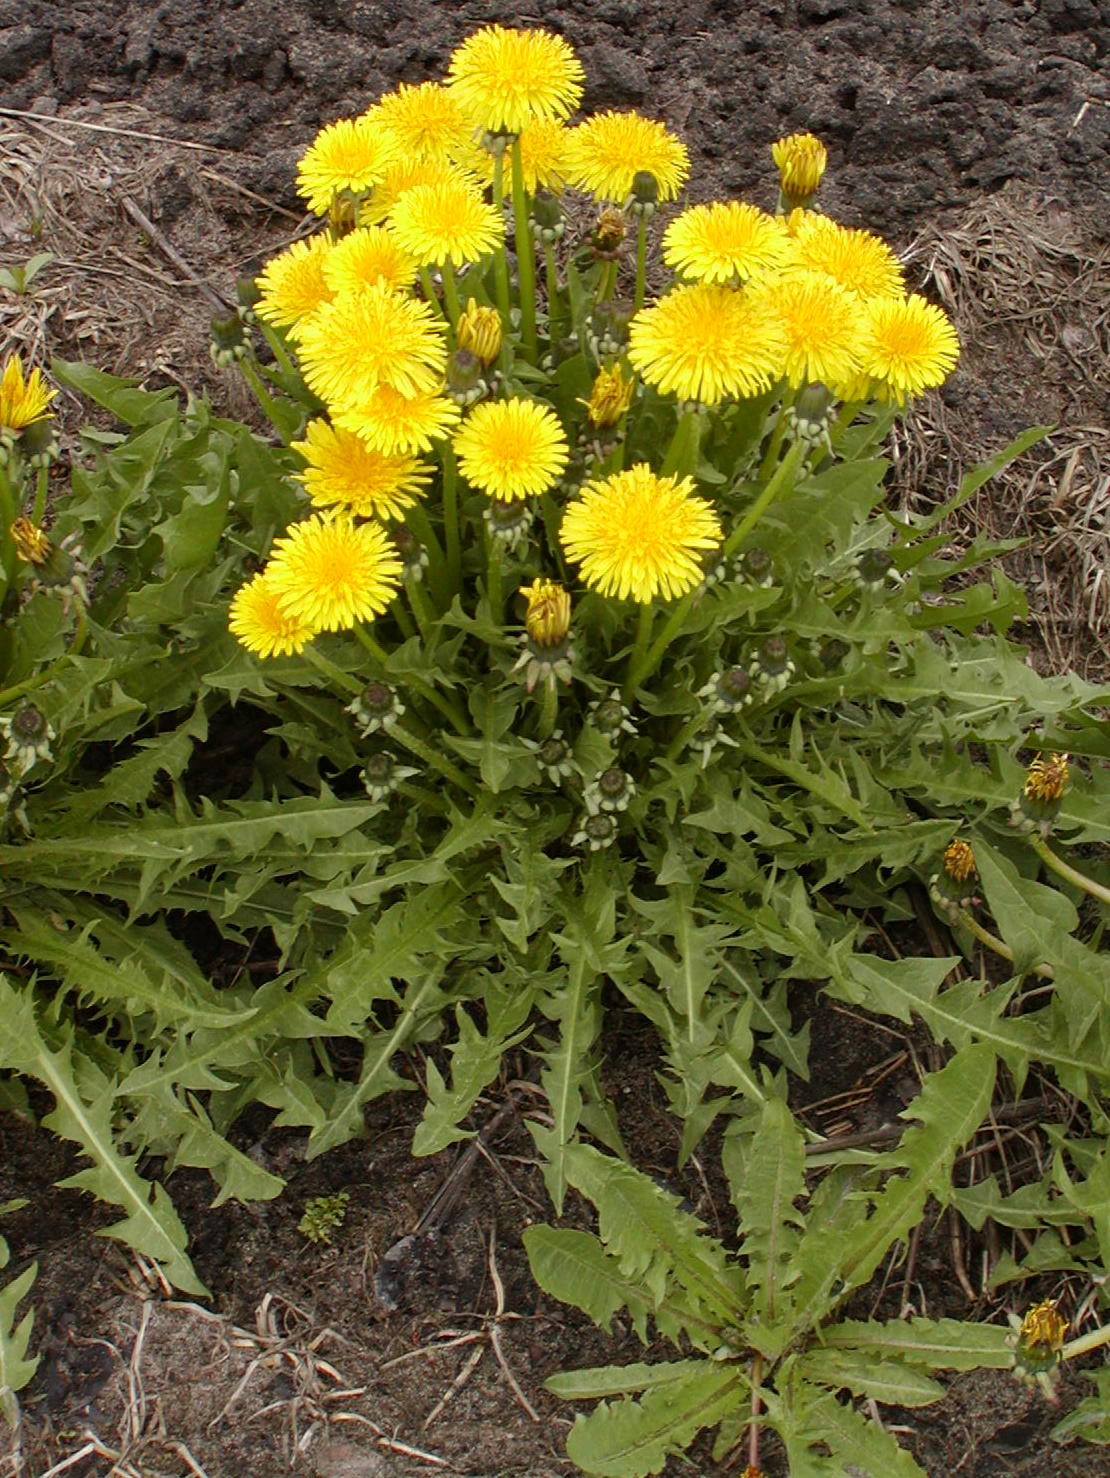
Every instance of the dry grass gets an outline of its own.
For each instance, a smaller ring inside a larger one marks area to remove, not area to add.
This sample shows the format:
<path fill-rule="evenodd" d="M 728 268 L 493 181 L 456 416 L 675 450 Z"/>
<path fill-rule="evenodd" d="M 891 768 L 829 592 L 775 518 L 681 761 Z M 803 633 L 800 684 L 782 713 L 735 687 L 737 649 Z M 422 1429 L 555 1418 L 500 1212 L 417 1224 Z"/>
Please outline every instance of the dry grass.
<path fill-rule="evenodd" d="M 1004 558 L 1006 571 L 1026 589 L 1040 660 L 1055 669 L 1073 668 L 1097 680 L 1110 677 L 1106 635 L 1110 625 L 1110 245 L 1096 240 L 1085 224 L 1057 208 L 1013 192 L 980 201 L 957 225 L 920 236 L 907 254 L 929 293 L 944 303 L 958 325 L 964 352 L 954 393 L 930 398 L 899 429 L 894 444 L 903 507 L 931 506 L 956 490 L 962 469 L 989 456 L 1026 425 L 1052 425 L 1044 442 L 994 479 L 953 519 L 953 541 L 963 545 L 978 533 L 1027 541 L 1024 548 Z"/>

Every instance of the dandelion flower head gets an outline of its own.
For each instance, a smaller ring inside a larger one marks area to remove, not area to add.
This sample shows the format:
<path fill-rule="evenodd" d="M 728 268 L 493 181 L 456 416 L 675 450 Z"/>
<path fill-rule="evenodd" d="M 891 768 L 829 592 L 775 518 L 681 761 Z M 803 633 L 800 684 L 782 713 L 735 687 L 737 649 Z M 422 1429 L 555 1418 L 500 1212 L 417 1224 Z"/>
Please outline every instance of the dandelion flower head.
<path fill-rule="evenodd" d="M 0 379 L 0 428 L 12 431 L 19 431 L 48 415 L 50 404 L 58 392 L 45 383 L 40 369 L 36 367 L 25 377 L 21 358 L 14 354 L 5 364 L 3 375 Z"/>
<path fill-rule="evenodd" d="M 417 85 L 400 84 L 397 89 L 381 98 L 371 115 L 380 127 L 395 140 L 401 158 L 430 159 L 448 159 L 470 144 L 474 126 L 465 113 L 457 96 L 447 88 L 431 81 Z"/>
<path fill-rule="evenodd" d="M 782 330 L 775 316 L 747 290 L 738 291 L 711 283 L 678 287 L 631 320 L 628 359 L 648 384 L 686 400 L 715 404 L 727 397 L 752 397 L 769 388 L 782 374 L 784 343 Z"/>
<path fill-rule="evenodd" d="M 470 485 L 505 503 L 537 496 L 553 487 L 566 468 L 569 448 L 561 424 L 552 410 L 534 401 L 517 398 L 479 403 L 471 412 L 453 441 L 460 469 Z"/>
<path fill-rule="evenodd" d="M 528 125 L 519 135 L 519 145 L 524 186 L 527 193 L 533 196 L 540 188 L 558 192 L 563 188 L 566 178 L 566 155 L 570 131 L 559 120 L 541 120 Z"/>
<path fill-rule="evenodd" d="M 364 117 L 356 119 L 342 119 L 323 128 L 299 163 L 297 178 L 298 191 L 312 213 L 321 216 L 327 215 L 336 196 L 345 193 L 360 195 L 370 190 L 382 180 L 388 168 L 399 157 L 399 147 L 392 134 L 382 128 L 374 118 Z"/>
<path fill-rule="evenodd" d="M 453 53 L 448 70 L 448 84 L 468 116 L 486 132 L 518 134 L 531 123 L 549 119 L 566 119 L 581 100 L 584 70 L 568 43 L 561 37 L 542 30 L 520 30 L 491 25 L 473 34 Z"/>
<path fill-rule="evenodd" d="M 256 281 L 261 296 L 255 307 L 256 315 L 266 321 L 293 331 L 291 336 L 296 337 L 296 326 L 306 319 L 321 305 L 332 301 L 334 294 L 325 277 L 324 268 L 333 249 L 332 243 L 326 234 L 319 233 L 307 239 L 296 242 L 266 264 Z"/>
<path fill-rule="evenodd" d="M 827 152 L 822 142 L 812 134 L 802 132 L 790 135 L 775 142 L 771 147 L 772 158 L 780 173 L 780 187 L 785 205 L 789 209 L 804 205 L 816 192 L 824 176 L 828 161 Z"/>
<path fill-rule="evenodd" d="M 317 631 L 346 630 L 384 611 L 399 588 L 403 566 L 392 543 L 382 527 L 374 522 L 357 523 L 345 514 L 314 515 L 292 526 L 286 535 L 276 540 L 264 575 L 277 596 L 280 611 L 287 619 L 304 621 Z"/>
<path fill-rule="evenodd" d="M 325 403 L 343 407 L 364 398 L 380 384 L 410 396 L 436 390 L 444 375 L 447 355 L 443 327 L 428 304 L 377 284 L 357 293 L 344 294 L 319 309 L 303 326 L 300 336 L 299 355 L 306 383 Z"/>
<path fill-rule="evenodd" d="M 473 186 L 477 183 L 475 175 L 450 161 L 439 158 L 420 158 L 415 156 L 396 162 L 387 170 L 381 182 L 370 195 L 359 202 L 358 221 L 360 225 L 380 224 L 387 221 L 404 193 L 417 186 L 466 182 Z"/>
<path fill-rule="evenodd" d="M 829 218 L 812 212 L 802 212 L 793 233 L 798 249 L 798 264 L 803 270 L 825 274 L 862 299 L 900 297 L 904 295 L 904 274 L 900 262 L 886 242 L 868 231 L 845 228 Z"/>
<path fill-rule="evenodd" d="M 585 585 L 606 595 L 646 604 L 659 597 L 672 600 L 695 588 L 704 576 L 700 555 L 719 546 L 722 532 L 712 505 L 693 494 L 692 478 L 659 477 L 644 463 L 584 486 L 579 497 L 566 508 L 559 537 L 567 557 L 579 564 Z"/>
<path fill-rule="evenodd" d="M 442 266 L 449 262 L 456 266 L 476 262 L 500 246 L 504 238 L 504 221 L 500 212 L 466 182 L 452 182 L 447 184 L 414 186 L 403 194 L 392 211 L 391 222 L 398 239 L 406 251 L 421 265 Z"/>
<path fill-rule="evenodd" d="M 823 274 L 799 272 L 753 288 L 760 301 L 765 302 L 778 319 L 786 342 L 784 372 L 793 387 L 819 382 L 832 390 L 852 382 L 859 372 L 864 313 L 857 296 Z"/>
<path fill-rule="evenodd" d="M 659 201 L 674 200 L 689 174 L 689 157 L 685 146 L 660 123 L 632 112 L 607 111 L 596 115 L 569 131 L 566 153 L 566 175 L 569 183 L 603 201 L 621 204 L 631 195 L 634 180 L 638 174 L 650 174 L 657 183 Z"/>
<path fill-rule="evenodd" d="M 667 264 L 688 278 L 704 282 L 727 283 L 735 279 L 744 281 L 778 272 L 788 263 L 794 252 L 782 221 L 744 202 L 717 203 L 693 206 L 670 223 L 663 236 L 663 254 Z"/>
<path fill-rule="evenodd" d="M 382 285 L 395 291 L 406 291 L 415 283 L 418 269 L 417 264 L 391 229 L 381 226 L 362 226 L 351 231 L 333 246 L 323 265 L 324 280 L 334 295 L 357 291 L 370 286 Z"/>
<path fill-rule="evenodd" d="M 313 504 L 318 507 L 334 506 L 360 517 L 397 520 L 424 495 L 431 476 L 431 470 L 415 457 L 404 453 L 386 454 L 371 448 L 365 440 L 351 431 L 332 427 L 321 417 L 308 423 L 305 440 L 291 442 L 292 449 L 300 454 L 308 466 L 295 476 L 304 486 Z"/>
<path fill-rule="evenodd" d="M 262 573 L 241 588 L 232 599 L 229 610 L 229 629 L 244 648 L 258 656 L 269 658 L 300 653 L 316 633 L 315 627 L 304 619 L 288 615 L 282 610 L 278 593 L 266 574 Z"/>
<path fill-rule="evenodd" d="M 458 403 L 437 392 L 408 396 L 387 385 L 382 384 L 333 412 L 332 420 L 337 427 L 354 432 L 376 450 L 388 454 L 429 451 L 434 442 L 447 438 L 458 424 L 461 414 Z"/>
<path fill-rule="evenodd" d="M 911 294 L 901 299 L 874 300 L 865 306 L 860 362 L 861 373 L 871 378 L 880 398 L 900 404 L 942 384 L 956 365 L 960 347 L 955 328 L 942 310 L 918 295 Z"/>

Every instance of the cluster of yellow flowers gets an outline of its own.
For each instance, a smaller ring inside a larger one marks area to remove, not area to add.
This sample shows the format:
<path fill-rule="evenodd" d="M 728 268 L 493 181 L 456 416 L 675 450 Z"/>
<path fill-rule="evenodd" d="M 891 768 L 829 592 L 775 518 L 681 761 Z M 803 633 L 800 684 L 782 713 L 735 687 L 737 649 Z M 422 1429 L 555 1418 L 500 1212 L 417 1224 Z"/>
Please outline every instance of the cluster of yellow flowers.
<path fill-rule="evenodd" d="M 456 276 L 494 258 L 507 282 L 504 163 L 511 158 L 514 207 L 540 193 L 577 189 L 601 204 L 624 207 L 642 223 L 657 203 L 676 199 L 690 172 L 687 151 L 663 124 L 636 114 L 607 111 L 570 126 L 582 94 L 583 69 L 568 44 L 556 34 L 493 25 L 474 34 L 454 52 L 444 81 L 400 86 L 361 115 L 325 126 L 299 163 L 298 190 L 327 227 L 272 259 L 258 279 L 257 316 L 287 335 L 307 386 L 327 408 L 294 446 L 306 463 L 301 479 L 317 512 L 288 531 L 263 573 L 235 597 L 230 626 L 246 647 L 268 656 L 300 651 L 316 632 L 350 628 L 385 608 L 400 583 L 401 563 L 381 520 L 402 520 L 427 493 L 436 469 L 424 457 L 440 443 L 442 463 L 496 503 L 509 504 L 549 493 L 565 477 L 570 460 L 567 431 L 550 405 L 518 391 L 490 399 L 487 380 L 474 393 L 450 380 L 462 350 L 478 361 L 472 381 L 502 355 L 502 337 L 513 331 L 506 294 L 462 308 Z M 959 354 L 955 331 L 940 310 L 906 290 L 900 265 L 884 242 L 864 231 L 848 230 L 807 207 L 826 165 L 819 141 L 800 134 L 774 145 L 782 186 L 778 216 L 738 201 L 696 205 L 673 218 L 663 237 L 663 256 L 679 281 L 655 303 L 641 308 L 642 269 L 625 353 L 604 354 L 585 416 L 593 429 L 615 426 L 631 406 L 637 381 L 684 401 L 707 405 L 820 383 L 837 399 L 900 402 L 942 382 Z M 643 603 L 680 596 L 700 580 L 703 556 L 722 542 L 717 516 L 688 478 L 661 477 L 643 463 L 587 483 L 565 512 L 560 541 L 592 589 Z M 533 249 L 520 238 L 528 216 L 517 213 L 516 254 L 521 283 L 522 342 L 528 339 L 523 285 Z"/>

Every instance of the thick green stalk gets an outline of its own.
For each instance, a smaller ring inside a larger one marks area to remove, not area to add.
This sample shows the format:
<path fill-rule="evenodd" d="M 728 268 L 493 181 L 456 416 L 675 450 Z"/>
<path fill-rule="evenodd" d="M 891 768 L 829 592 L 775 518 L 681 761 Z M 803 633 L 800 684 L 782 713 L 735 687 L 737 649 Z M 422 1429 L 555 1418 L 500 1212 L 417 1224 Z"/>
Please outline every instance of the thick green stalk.
<path fill-rule="evenodd" d="M 528 201 L 524 180 L 520 141 L 518 137 L 513 140 L 511 165 L 512 173 L 512 190 L 518 277 L 521 312 L 521 329 L 524 354 L 533 366 L 537 359 L 535 274 L 534 244 L 530 227 Z"/>
<path fill-rule="evenodd" d="M 625 684 L 622 691 L 624 703 L 628 704 L 634 696 L 644 676 L 651 670 L 649 641 L 655 613 L 653 604 L 648 603 L 639 604 L 636 634 L 628 662 Z"/>
<path fill-rule="evenodd" d="M 461 578 L 461 555 L 457 467 L 455 455 L 450 443 L 444 442 L 442 453 L 442 483 L 446 574 L 449 600 L 459 591 Z"/>
<path fill-rule="evenodd" d="M 447 261 L 443 264 L 442 271 L 443 293 L 447 316 L 452 328 L 456 327 L 462 311 L 454 267 L 451 262 Z"/>
<path fill-rule="evenodd" d="M 548 330 L 549 340 L 552 346 L 557 344 L 561 335 L 560 290 L 558 280 L 557 263 L 553 241 L 544 241 L 544 248 L 546 283 L 548 302 Z"/>
<path fill-rule="evenodd" d="M 541 702 L 537 733 L 538 740 L 542 742 L 549 738 L 554 730 L 558 708 L 558 694 L 556 681 L 552 675 L 550 679 L 544 681 Z"/>
<path fill-rule="evenodd" d="M 487 568 L 486 593 L 491 623 L 500 625 L 503 618 L 502 577 L 503 544 L 501 539 L 487 532 Z"/>
<path fill-rule="evenodd" d="M 1030 844 L 1046 866 L 1066 881 L 1079 888 L 1104 904 L 1110 905 L 1110 890 L 1072 867 L 1051 850 L 1044 839 L 1033 833 L 1028 838 Z"/>
<path fill-rule="evenodd" d="M 406 680 L 413 690 L 433 705 L 461 735 L 468 733 L 468 725 L 460 707 L 454 697 L 446 697 L 430 684 L 419 678 L 409 675 Z M 352 628 L 360 643 L 383 669 L 387 666 L 388 658 L 383 648 L 360 624 Z"/>
<path fill-rule="evenodd" d="M 726 540 L 722 553 L 724 558 L 730 557 L 753 530 L 771 503 L 781 494 L 791 488 L 805 458 L 807 450 L 805 443 L 799 440 L 793 444 L 751 507 Z"/>
<path fill-rule="evenodd" d="M 36 489 L 32 515 L 32 521 L 38 528 L 42 524 L 45 514 L 49 480 L 49 468 L 46 464 L 37 469 Z"/>
<path fill-rule="evenodd" d="M 661 470 L 661 476 L 675 476 L 681 478 L 694 474 L 697 466 L 703 421 L 703 415 L 700 407 L 686 409 L 678 421 Z"/>
<path fill-rule="evenodd" d="M 472 796 L 479 794 L 477 785 L 433 744 L 424 741 L 403 724 L 399 723 L 390 728 L 389 737 L 402 745 L 418 758 Z"/>
<path fill-rule="evenodd" d="M 276 361 L 281 370 L 295 378 L 299 378 L 299 373 L 283 341 L 281 334 L 271 326 L 259 320 L 258 324 L 263 337 L 273 353 Z"/>
<path fill-rule="evenodd" d="M 448 319 L 448 314 L 435 287 L 430 268 L 423 264 L 419 269 L 419 274 L 425 298 L 430 306 L 435 310 L 442 319 Z"/>
<path fill-rule="evenodd" d="M 17 558 L 15 546 L 10 531 L 19 510 L 18 490 L 12 483 L 3 467 L 0 465 L 0 569 L 3 575 L 3 587 L 0 591 L 0 598 L 11 586 L 15 577 Z"/>
<path fill-rule="evenodd" d="M 646 265 L 648 224 L 646 215 L 641 214 L 638 225 L 635 288 L 634 304 L 637 312 L 643 307 L 645 295 L 646 281 Z"/>
<path fill-rule="evenodd" d="M 770 476 L 778 462 L 782 444 L 789 421 L 787 413 L 797 398 L 797 390 L 788 388 L 784 390 L 777 417 L 758 475 L 761 480 Z"/>
<path fill-rule="evenodd" d="M 507 251 L 504 246 L 495 255 L 495 287 L 498 307 L 506 333 L 510 330 L 511 319 L 511 306 L 509 273 Z M 499 214 L 503 214 L 504 186 L 504 162 L 503 151 L 497 151 L 493 157 L 493 202 Z"/>
<path fill-rule="evenodd" d="M 264 415 L 280 436 L 282 429 L 282 421 L 276 410 L 276 403 L 265 387 L 254 365 L 248 357 L 239 361 L 240 371 L 250 387 Z"/>

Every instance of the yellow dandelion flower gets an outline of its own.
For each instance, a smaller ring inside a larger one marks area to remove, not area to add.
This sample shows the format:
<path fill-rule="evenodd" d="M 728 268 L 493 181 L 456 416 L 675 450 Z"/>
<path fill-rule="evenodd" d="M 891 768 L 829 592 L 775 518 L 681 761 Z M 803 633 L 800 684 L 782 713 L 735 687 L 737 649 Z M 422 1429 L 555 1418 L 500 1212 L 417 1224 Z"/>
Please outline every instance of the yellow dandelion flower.
<path fill-rule="evenodd" d="M 313 504 L 318 507 L 337 506 L 357 516 L 397 520 L 424 495 L 432 470 L 410 454 L 385 454 L 370 447 L 366 441 L 351 431 L 333 427 L 320 417 L 307 424 L 305 441 L 293 441 L 290 446 L 308 463 L 305 470 L 294 475 L 304 485 Z"/>
<path fill-rule="evenodd" d="M 631 320 L 628 359 L 648 384 L 686 400 L 715 404 L 727 397 L 752 397 L 769 388 L 783 374 L 784 346 L 783 333 L 775 316 L 747 290 L 739 291 L 710 283 L 678 287 Z"/>
<path fill-rule="evenodd" d="M 483 200 L 476 190 L 466 183 L 415 186 L 403 194 L 392 211 L 391 222 L 397 237 L 406 251 L 421 265 L 442 266 L 449 262 L 456 266 L 476 262 L 499 247 L 504 241 L 504 220 L 500 211 Z"/>
<path fill-rule="evenodd" d="M 473 297 L 468 299 L 466 310 L 459 317 L 456 327 L 456 340 L 458 349 L 472 352 L 483 366 L 487 366 L 497 359 L 501 351 L 503 336 L 503 327 L 498 310 L 491 306 L 479 305 Z"/>
<path fill-rule="evenodd" d="M 1029 1309 L 1022 1320 L 1018 1332 L 1019 1344 L 1023 1353 L 1056 1357 L 1062 1348 L 1069 1325 L 1059 1314 L 1057 1301 L 1049 1299 L 1041 1302 Z"/>
<path fill-rule="evenodd" d="M 519 135 L 523 179 L 526 192 L 533 196 L 539 188 L 558 192 L 563 188 L 566 178 L 566 152 L 570 132 L 559 120 L 542 120 L 528 125 Z"/>
<path fill-rule="evenodd" d="M 403 194 L 416 186 L 461 183 L 475 184 L 474 175 L 455 164 L 439 158 L 410 157 L 392 165 L 371 195 L 359 202 L 358 221 L 361 226 L 385 223 Z"/>
<path fill-rule="evenodd" d="M 568 558 L 579 564 L 585 585 L 605 595 L 647 604 L 659 596 L 671 600 L 697 587 L 703 575 L 700 553 L 717 548 L 722 539 L 720 524 L 710 503 L 693 495 L 692 478 L 659 477 L 643 463 L 599 481 L 587 483 L 564 513 L 559 539 Z"/>
<path fill-rule="evenodd" d="M 727 202 L 695 206 L 685 211 L 668 225 L 663 238 L 663 254 L 667 264 L 688 278 L 710 283 L 727 283 L 735 279 L 745 281 L 779 272 L 790 260 L 794 252 L 789 237 L 780 220 L 744 202 Z"/>
<path fill-rule="evenodd" d="M 318 631 L 346 630 L 386 610 L 400 584 L 403 567 L 393 544 L 381 526 L 372 522 L 358 523 L 344 514 L 314 515 L 290 528 L 286 535 L 276 540 L 264 574 L 272 589 L 277 593 L 280 612 L 290 620 L 302 620 Z"/>
<path fill-rule="evenodd" d="M 857 297 L 826 276 L 809 273 L 799 273 L 772 282 L 757 284 L 753 291 L 771 310 L 779 320 L 786 343 L 784 370 L 789 383 L 796 388 L 815 382 L 834 388 L 850 383 L 860 372 L 860 352 L 864 327 L 864 311 Z"/>
<path fill-rule="evenodd" d="M 7 360 L 0 382 L 0 429 L 17 432 L 50 414 L 48 408 L 58 392 L 44 383 L 41 370 L 36 367 L 25 378 L 21 358 L 17 354 Z"/>
<path fill-rule="evenodd" d="M 447 159 L 457 151 L 466 149 L 471 141 L 473 125 L 466 115 L 456 95 L 440 84 L 427 82 L 418 85 L 400 84 L 395 91 L 382 97 L 372 112 L 375 121 L 395 139 L 401 157 L 413 159 Z"/>
<path fill-rule="evenodd" d="M 793 234 L 798 246 L 797 262 L 801 269 L 825 274 L 862 299 L 900 297 L 904 296 L 904 274 L 901 264 L 886 242 L 869 232 L 845 228 L 829 218 L 810 212 L 803 212 Z"/>
<path fill-rule="evenodd" d="M 488 133 L 519 133 L 532 122 L 549 119 L 565 119 L 573 113 L 581 98 L 584 70 L 568 43 L 561 37 L 542 30 L 516 30 L 492 24 L 471 35 L 452 55 L 448 71 L 448 85 L 472 121 Z"/>
<path fill-rule="evenodd" d="M 342 119 L 323 128 L 298 164 L 297 187 L 312 213 L 321 216 L 327 215 L 336 196 L 345 193 L 360 195 L 370 190 L 383 179 L 389 166 L 399 158 L 399 147 L 394 137 L 371 116 L 355 119 Z"/>
<path fill-rule="evenodd" d="M 771 146 L 772 158 L 780 174 L 780 189 L 787 211 L 805 205 L 817 191 L 827 167 L 827 151 L 819 139 L 809 133 L 798 133 L 780 139 Z"/>
<path fill-rule="evenodd" d="M 618 424 L 630 407 L 636 383 L 634 375 L 625 380 L 619 364 L 609 368 L 603 367 L 595 378 L 588 401 L 579 401 L 587 406 L 587 415 L 592 426 L 599 429 L 609 428 Z"/>
<path fill-rule="evenodd" d="M 535 497 L 554 486 L 567 466 L 569 451 L 563 428 L 553 410 L 524 398 L 480 403 L 471 412 L 453 441 L 460 469 L 470 484 L 503 503 Z"/>
<path fill-rule="evenodd" d="M 526 598 L 525 628 L 528 636 L 537 648 L 551 648 L 559 646 L 566 640 L 571 625 L 571 598 L 561 583 L 539 576 L 530 586 L 520 587 L 520 594 Z"/>
<path fill-rule="evenodd" d="M 689 173 L 689 157 L 685 146 L 660 123 L 631 112 L 608 111 L 594 116 L 568 132 L 565 163 L 566 177 L 572 185 L 594 196 L 598 200 L 622 204 L 630 195 L 635 177 L 641 173 L 651 175 L 657 183 L 659 201 L 674 200 Z"/>
<path fill-rule="evenodd" d="M 286 614 L 280 606 L 278 593 L 264 572 L 258 575 L 235 594 L 229 607 L 229 629 L 243 647 L 256 655 L 268 658 L 300 653 L 316 634 L 316 629 L 310 622 Z"/>
<path fill-rule="evenodd" d="M 269 261 L 256 281 L 261 297 L 255 307 L 256 315 L 268 322 L 292 330 L 323 304 L 331 302 L 335 294 L 324 276 L 324 266 L 334 248 L 326 234 L 317 234 L 306 240 L 295 242 L 283 252 Z"/>
<path fill-rule="evenodd" d="M 957 363 L 960 348 L 956 331 L 943 311 L 920 296 L 912 294 L 900 299 L 876 300 L 865 305 L 860 364 L 861 371 L 873 380 L 880 398 L 899 404 L 943 383 Z"/>
<path fill-rule="evenodd" d="M 430 450 L 434 442 L 446 439 L 456 427 L 461 417 L 461 410 L 456 402 L 437 392 L 407 397 L 389 386 L 381 385 L 365 396 L 333 412 L 335 426 L 358 434 L 372 448 L 389 455 Z"/>
<path fill-rule="evenodd" d="M 357 227 L 333 246 L 323 265 L 323 277 L 333 294 L 356 291 L 373 285 L 383 285 L 396 291 L 404 291 L 412 287 L 417 277 L 418 265 L 403 247 L 393 231 L 386 226 Z"/>
<path fill-rule="evenodd" d="M 428 304 L 377 284 L 355 294 L 344 295 L 321 307 L 302 327 L 298 352 L 307 385 L 327 403 L 343 407 L 362 400 L 380 384 L 411 396 L 436 390 L 445 372 L 447 356 L 443 325 Z"/>
<path fill-rule="evenodd" d="M 1023 794 L 1028 800 L 1046 802 L 1059 802 L 1070 778 L 1069 755 L 1062 753 L 1052 753 L 1048 757 L 1038 756 L 1029 765 L 1023 787 Z"/>

